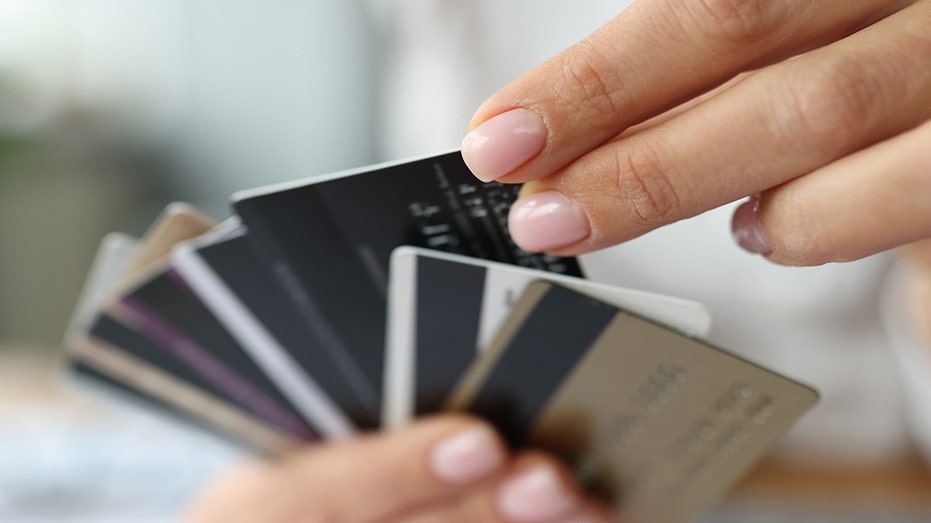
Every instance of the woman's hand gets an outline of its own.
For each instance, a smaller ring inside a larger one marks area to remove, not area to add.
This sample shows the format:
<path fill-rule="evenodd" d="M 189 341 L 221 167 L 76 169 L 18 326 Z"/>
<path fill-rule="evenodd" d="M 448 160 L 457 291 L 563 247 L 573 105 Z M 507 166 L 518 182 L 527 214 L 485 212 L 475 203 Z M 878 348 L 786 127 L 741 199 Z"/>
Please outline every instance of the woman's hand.
<path fill-rule="evenodd" d="M 344 442 L 316 446 L 291 456 L 276 464 L 256 464 L 224 478 L 197 502 L 186 519 L 186 523 L 413 522 L 608 522 L 607 512 L 597 503 L 584 497 L 571 481 L 565 469 L 553 459 L 536 453 L 509 455 L 499 437 L 487 424 L 461 416 L 447 415 L 416 423 L 407 428 L 387 433 L 368 435 Z"/>
<path fill-rule="evenodd" d="M 931 236 L 931 0 L 640 0 L 591 36 L 518 79 L 487 100 L 477 112 L 463 146 L 464 159 L 480 179 L 528 183 L 510 215 L 510 227 L 516 242 L 526 249 L 568 255 L 587 252 L 630 239 L 656 228 L 750 195 L 751 200 L 737 210 L 732 226 L 739 244 L 778 263 L 809 265 L 855 259 Z"/>

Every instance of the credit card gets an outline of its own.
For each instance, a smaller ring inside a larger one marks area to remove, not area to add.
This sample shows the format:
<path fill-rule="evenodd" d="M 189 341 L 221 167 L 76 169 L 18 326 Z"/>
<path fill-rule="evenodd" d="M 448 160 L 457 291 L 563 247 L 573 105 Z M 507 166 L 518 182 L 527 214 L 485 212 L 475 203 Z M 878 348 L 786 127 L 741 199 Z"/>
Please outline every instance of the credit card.
<path fill-rule="evenodd" d="M 818 400 L 816 391 L 724 351 L 597 300 L 547 282 L 534 282 L 528 287 L 487 352 L 475 362 L 449 399 L 448 407 L 491 419 L 512 445 L 545 449 L 568 462 L 583 485 L 614 503 L 620 520 L 634 522 L 684 522 L 719 498 Z"/>
<path fill-rule="evenodd" d="M 90 337 L 90 331 L 112 320 L 99 313 L 119 286 L 120 278 L 129 277 L 164 257 L 171 245 L 180 239 L 196 236 L 213 226 L 213 222 L 185 204 L 173 204 L 166 209 L 139 244 L 124 235 L 109 234 L 101 244 L 65 337 L 66 354 L 72 383 L 92 393 L 106 392 L 108 396 L 120 401 L 143 405 L 155 412 L 165 414 L 171 419 L 186 421 L 197 420 L 196 425 L 226 439 L 230 439 L 262 453 L 277 454 L 293 449 L 297 442 L 294 438 L 270 427 L 201 389 L 189 385 L 176 376 L 136 358 L 122 349 L 111 346 Z M 116 323 L 117 334 L 128 344 L 151 344 L 150 340 Z M 150 346 L 149 353 L 156 354 L 162 352 Z"/>
<path fill-rule="evenodd" d="M 369 385 L 357 369 L 345 367 L 352 364 L 344 354 L 326 352 L 327 344 L 315 338 L 314 333 L 295 312 L 287 295 L 280 289 L 273 270 L 254 252 L 244 227 L 239 226 L 227 231 L 214 232 L 176 246 L 172 253 L 172 265 L 236 341 L 304 416 L 318 427 L 327 438 L 341 438 L 353 434 L 357 428 L 374 428 L 377 424 L 377 416 L 363 409 L 375 398 L 365 396 L 366 391 L 358 389 Z"/>
<path fill-rule="evenodd" d="M 80 358 L 72 363 L 73 371 L 81 383 L 95 392 L 106 391 L 108 396 L 132 404 L 140 404 L 151 411 L 165 415 L 171 419 L 188 423 L 200 429 L 258 453 L 273 456 L 283 455 L 298 448 L 299 440 L 224 402 L 168 372 L 137 359 L 127 352 L 90 337 L 75 338 L 75 350 L 80 353 Z"/>
<path fill-rule="evenodd" d="M 318 430 L 303 418 L 249 355 L 231 336 L 174 270 L 157 270 L 151 275 L 145 275 L 131 288 L 120 293 L 118 300 L 112 301 L 106 310 L 110 317 L 127 327 L 150 338 L 157 350 L 162 352 L 157 364 L 165 369 L 170 360 L 177 364 L 170 367 L 177 372 L 185 366 L 194 372 L 184 372 L 185 378 L 209 387 L 212 392 L 302 440 L 312 441 L 318 438 Z M 108 332 L 99 327 L 91 332 L 99 339 L 121 347 L 126 344 L 115 342 Z"/>
<path fill-rule="evenodd" d="M 82 343 L 74 343 L 78 338 L 86 337 L 93 326 L 99 319 L 104 308 L 114 300 L 119 293 L 152 266 L 164 260 L 173 245 L 183 240 L 190 239 L 205 233 L 215 226 L 215 222 L 187 204 L 175 203 L 166 207 L 135 247 L 128 260 L 122 259 L 116 262 L 95 261 L 95 266 L 119 263 L 120 274 L 100 274 L 92 272 L 91 279 L 86 282 L 83 295 L 87 297 L 86 302 L 81 302 L 72 322 L 73 328 L 67 332 L 65 342 L 68 347 L 68 356 L 76 361 L 80 361 L 82 357 L 82 350 L 89 345 Z M 108 243 L 106 238 L 99 252 L 108 257 Z M 122 257 L 126 257 L 129 253 L 124 252 Z"/>
<path fill-rule="evenodd" d="M 389 294 L 387 352 L 384 398 L 384 421 L 387 426 L 399 426 L 417 416 L 441 410 L 443 402 L 480 350 L 487 346 L 528 284 L 537 280 L 547 280 L 650 318 L 692 336 L 705 336 L 710 328 L 710 313 L 696 302 L 602 284 L 574 277 L 414 247 L 399 247 L 392 255 Z"/>
<path fill-rule="evenodd" d="M 518 186 L 480 183 L 470 172 L 457 151 L 437 156 L 374 166 L 235 194 L 233 207 L 249 230 L 248 237 L 255 242 L 256 250 L 275 270 L 298 313 L 308 325 L 317 330 L 316 338 L 328 340 L 328 351 L 348 353 L 371 385 L 376 400 L 370 407 L 373 413 L 380 410 L 383 374 L 387 284 L 390 252 L 399 245 L 413 245 L 579 276 L 580 270 L 575 258 L 560 258 L 521 251 L 511 240 L 506 227 L 506 212 L 516 196 Z"/>
<path fill-rule="evenodd" d="M 119 233 L 110 233 L 104 237 L 99 246 L 85 281 L 64 337 L 65 350 L 69 349 L 71 338 L 86 334 L 111 290 L 118 280 L 137 256 L 138 240 L 130 236 Z"/>
<path fill-rule="evenodd" d="M 131 277 L 156 262 L 165 258 L 175 244 L 205 234 L 217 225 L 216 221 L 204 215 L 191 206 L 185 203 L 177 202 L 167 206 L 144 235 L 138 246 L 138 250 L 134 258 L 124 271 L 124 277 Z M 118 283 L 115 290 L 121 285 Z"/>

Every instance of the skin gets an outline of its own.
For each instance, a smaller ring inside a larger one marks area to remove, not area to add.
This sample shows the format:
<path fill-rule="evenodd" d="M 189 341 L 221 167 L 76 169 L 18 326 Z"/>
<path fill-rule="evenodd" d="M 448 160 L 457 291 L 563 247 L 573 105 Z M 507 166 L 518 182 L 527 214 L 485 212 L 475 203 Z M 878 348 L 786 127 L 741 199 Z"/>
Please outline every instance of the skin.
<path fill-rule="evenodd" d="M 852 0 L 641 0 L 583 41 L 522 76 L 488 99 L 475 113 L 471 130 L 516 108 L 536 113 L 545 124 L 545 143 L 535 155 L 508 172 L 481 176 L 510 183 L 526 182 L 522 202 L 547 191 L 563 194 L 580 210 L 589 231 L 577 241 L 542 249 L 562 255 L 575 255 L 617 244 L 659 227 L 745 197 L 757 198 L 756 225 L 770 247 L 756 250 L 778 264 L 805 265 L 852 260 L 931 236 L 931 122 L 931 1 Z M 491 149 L 463 151 L 469 165 L 506 152 Z M 524 241 L 531 251 L 540 243 Z"/>
<path fill-rule="evenodd" d="M 746 197 L 751 202 L 736 214 L 734 229 L 742 245 L 780 264 L 811 265 L 856 259 L 900 246 L 907 261 L 927 269 L 918 276 L 931 289 L 931 239 L 931 209 L 931 0 L 641 0 L 586 39 L 524 75 L 489 98 L 476 112 L 466 142 L 462 154 L 480 178 L 525 184 L 518 206 L 542 195 L 572 209 L 567 215 L 582 225 L 543 224 L 571 240 L 540 249 L 540 228 L 512 215 L 512 231 L 524 227 L 523 247 L 562 255 L 581 254 L 629 240 L 656 228 Z M 572 507 L 551 521 L 607 521 L 603 507 L 580 494 L 558 462 L 538 454 L 505 454 L 499 465 L 482 477 L 457 485 L 432 477 L 426 462 L 441 437 L 478 421 L 448 415 L 416 424 L 410 428 L 307 449 L 273 464 L 255 464 L 222 479 L 192 509 L 187 523 L 331 521 L 350 522 L 508 521 L 496 501 L 508 479 L 537 464 L 556 472 Z M 540 131 L 510 133 L 508 126 L 539 121 Z M 520 108 L 519 118 L 495 119 Z M 920 298 L 931 311 L 931 292 Z"/>
<path fill-rule="evenodd" d="M 458 415 L 444 415 L 420 421 L 400 430 L 362 436 L 346 441 L 309 447 L 275 462 L 256 462 L 221 477 L 190 509 L 185 523 L 295 523 L 302 522 L 381 523 L 481 522 L 500 523 L 521 521 L 594 523 L 610 521 L 606 511 L 597 501 L 583 497 L 564 467 L 551 457 L 531 452 L 509 453 L 500 439 L 494 435 L 490 443 L 501 459 L 478 475 L 455 479 L 436 474 L 433 465 L 433 451 L 447 438 L 478 427 L 493 436 L 495 432 L 483 422 Z M 540 499 L 530 499 L 530 506 L 549 503 L 555 498 L 561 498 L 554 516 L 509 518 L 502 509 L 501 496 L 510 481 L 527 471 L 550 471 L 557 480 L 558 496 L 548 495 Z"/>

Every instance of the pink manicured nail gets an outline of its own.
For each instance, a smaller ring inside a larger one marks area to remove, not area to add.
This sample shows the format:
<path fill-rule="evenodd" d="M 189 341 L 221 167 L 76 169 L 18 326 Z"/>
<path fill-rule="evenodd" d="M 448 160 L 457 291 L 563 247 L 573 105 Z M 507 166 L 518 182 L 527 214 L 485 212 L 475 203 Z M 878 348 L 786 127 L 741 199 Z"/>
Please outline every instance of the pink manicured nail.
<path fill-rule="evenodd" d="M 565 487 L 555 471 L 550 466 L 537 466 L 507 481 L 501 488 L 498 499 L 499 510 L 506 519 L 517 522 L 528 522 L 549 521 L 559 517 L 568 515 L 575 509 L 579 502 Z"/>
<path fill-rule="evenodd" d="M 755 199 L 751 200 L 739 206 L 735 212 L 732 221 L 732 234 L 736 241 L 741 247 L 750 252 L 760 254 L 768 254 L 773 251 L 765 236 L 759 214 L 759 201 Z"/>
<path fill-rule="evenodd" d="M 492 429 L 484 425 L 479 425 L 464 430 L 442 441 L 435 446 L 430 457 L 430 468 L 436 477 L 453 484 L 464 484 L 472 482 L 486 476 L 500 467 L 505 462 L 505 453 L 502 445 Z"/>
<path fill-rule="evenodd" d="M 491 118 L 474 129 L 464 139 L 461 146 L 462 158 L 476 177 L 485 182 L 494 180 L 512 171 L 538 154 L 544 147 L 547 137 L 547 132 L 543 119 L 535 112 L 524 109 L 514 109 Z"/>
<path fill-rule="evenodd" d="M 509 230 L 513 239 L 522 249 L 532 252 L 541 252 L 573 244 L 587 237 L 590 233 L 588 221 L 583 211 L 577 204 L 561 193 L 553 191 L 548 191 L 518 199 L 513 205 L 509 213 Z"/>

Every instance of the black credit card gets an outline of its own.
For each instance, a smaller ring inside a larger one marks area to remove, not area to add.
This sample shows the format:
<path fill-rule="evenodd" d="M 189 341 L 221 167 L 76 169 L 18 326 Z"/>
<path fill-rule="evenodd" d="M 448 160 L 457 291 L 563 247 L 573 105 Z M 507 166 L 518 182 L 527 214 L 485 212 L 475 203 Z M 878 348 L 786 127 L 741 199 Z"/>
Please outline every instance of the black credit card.
<path fill-rule="evenodd" d="M 369 429 L 378 426 L 378 412 L 370 407 L 377 402 L 377 395 L 351 356 L 329 344 L 331 334 L 306 322 L 296 311 L 277 278 L 274 268 L 257 255 L 243 226 L 232 231 L 210 235 L 177 245 L 172 254 L 172 265 L 184 278 L 243 348 L 261 365 L 264 371 L 309 419 L 316 419 L 327 437 L 343 437 L 358 428 Z"/>
<path fill-rule="evenodd" d="M 120 320 L 135 330 L 143 333 L 157 345 L 159 350 L 170 354 L 160 357 L 160 368 L 171 360 L 173 373 L 180 367 L 189 367 L 184 376 L 188 378 L 193 376 L 230 401 L 269 423 L 303 439 L 316 439 L 320 432 L 303 418 L 242 348 L 229 334 L 211 312 L 187 286 L 176 272 L 168 270 L 158 274 L 124 295 L 114 304 Z M 124 349 L 127 345 L 106 340 Z"/>
<path fill-rule="evenodd" d="M 399 245 L 410 245 L 573 275 L 582 274 L 576 259 L 528 253 L 516 247 L 507 230 L 507 211 L 517 196 L 518 186 L 479 182 L 466 167 L 458 151 L 441 155 L 407 162 L 382 165 L 236 194 L 234 205 L 258 251 L 276 271 L 297 310 L 309 324 L 336 334 L 331 342 L 335 348 L 350 353 L 380 395 L 383 379 L 387 281 L 391 251 Z"/>

